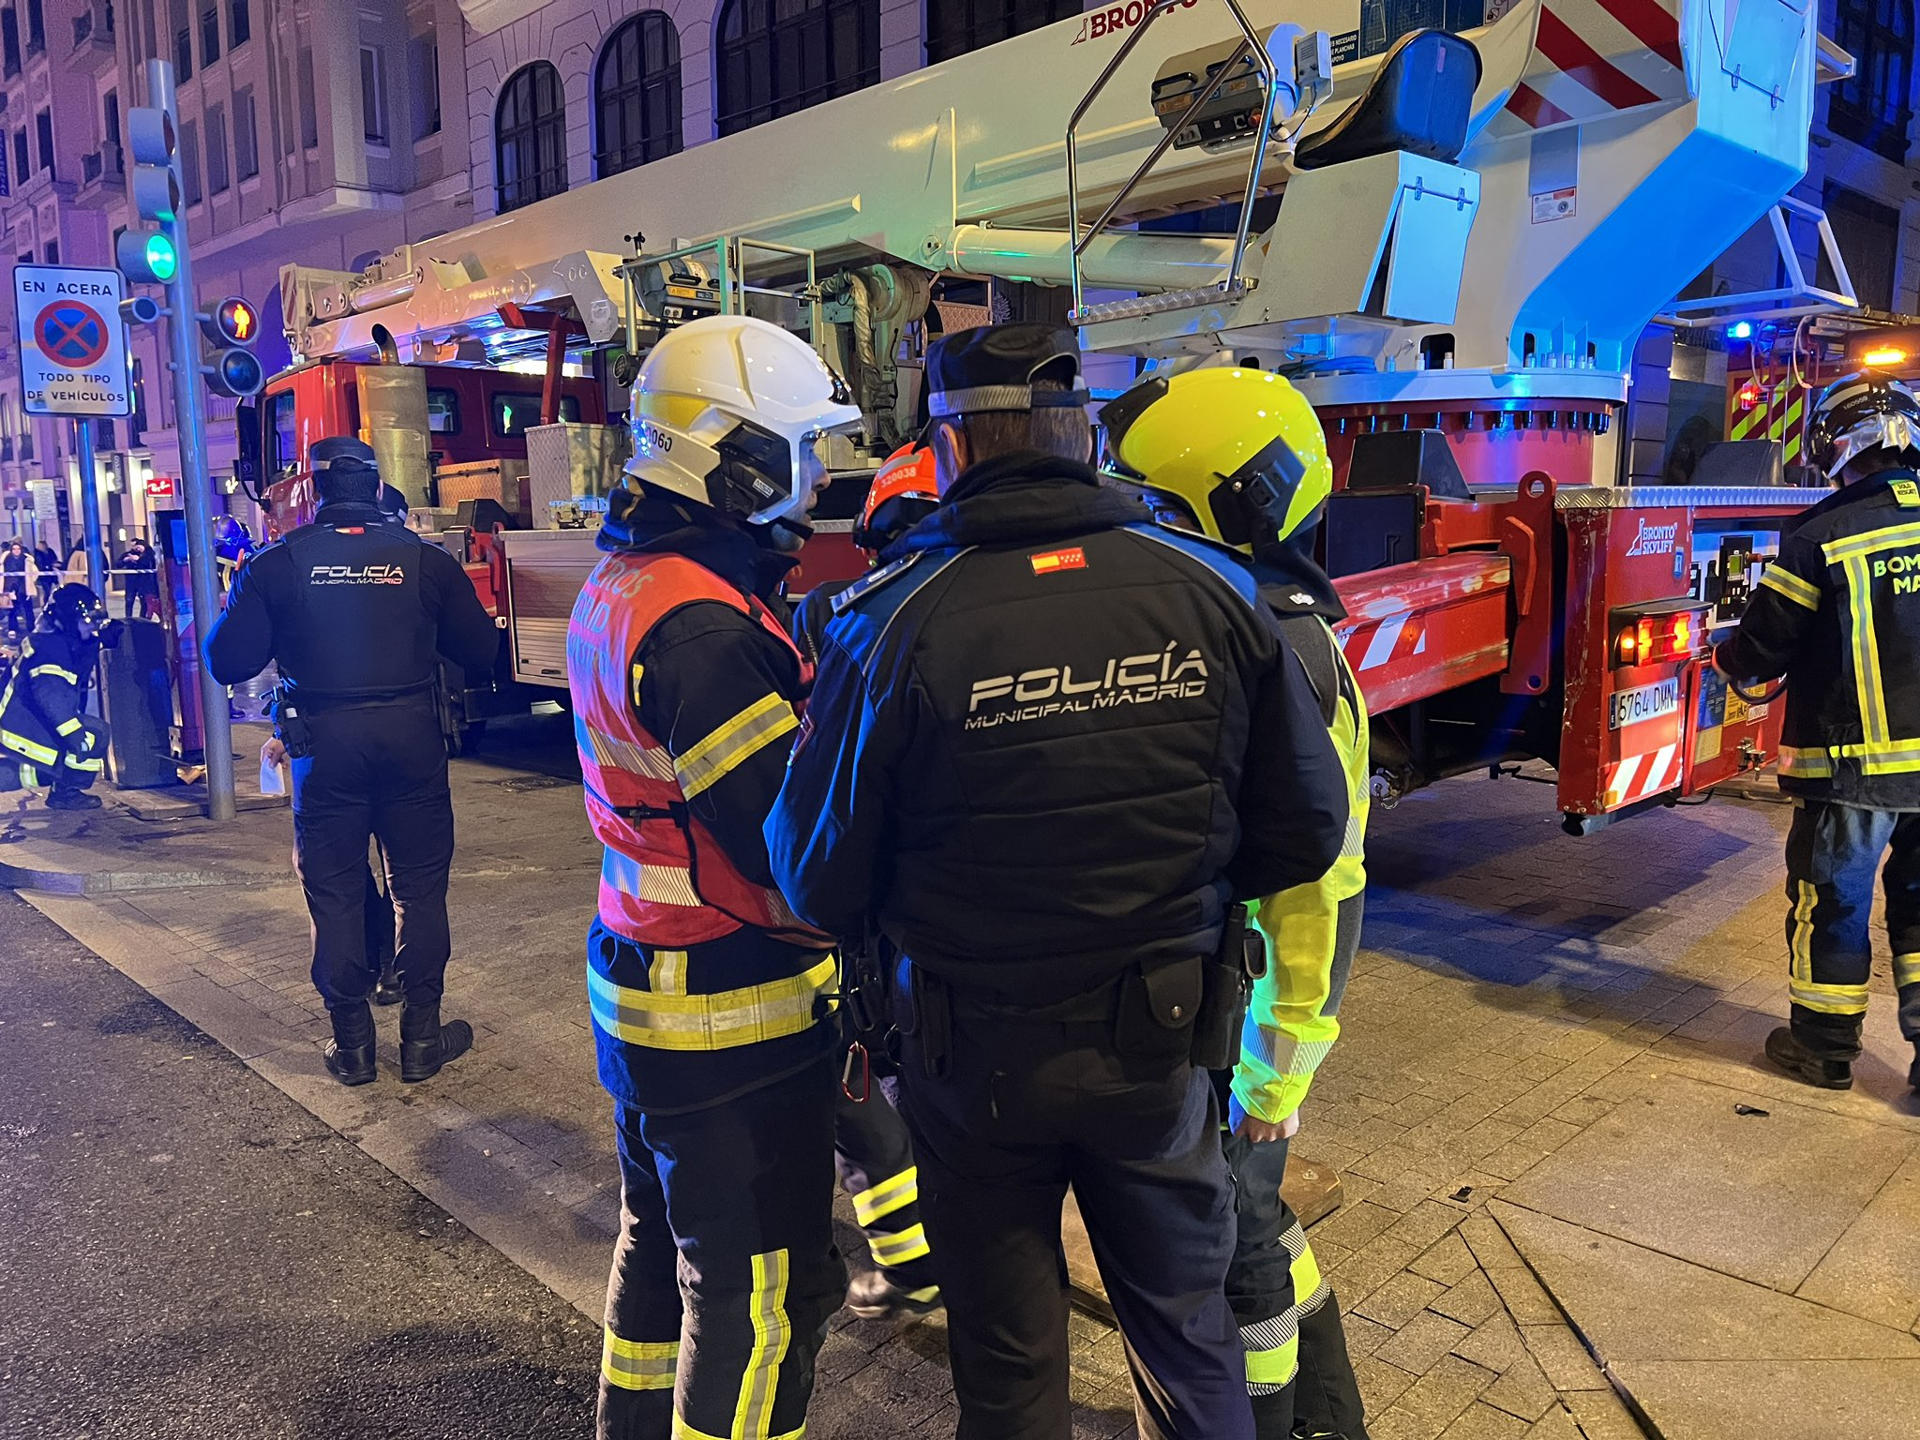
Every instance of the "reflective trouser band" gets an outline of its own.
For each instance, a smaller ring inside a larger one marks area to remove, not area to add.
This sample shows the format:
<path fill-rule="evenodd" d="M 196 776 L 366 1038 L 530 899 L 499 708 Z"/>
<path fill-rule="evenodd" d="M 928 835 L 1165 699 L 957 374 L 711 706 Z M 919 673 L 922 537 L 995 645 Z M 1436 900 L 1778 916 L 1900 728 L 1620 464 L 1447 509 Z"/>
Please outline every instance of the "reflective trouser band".
<path fill-rule="evenodd" d="M 672 1389 L 675 1385 L 680 1340 L 661 1342 L 639 1342 L 624 1340 L 608 1328 L 604 1332 L 601 1374 L 609 1384 L 631 1390 L 651 1390 Z"/>
<path fill-rule="evenodd" d="M 926 1256 L 931 1252 L 922 1224 L 917 1223 L 895 1234 L 876 1234 L 868 1236 L 869 1249 L 876 1265 L 885 1268 L 894 1268 Z"/>
<path fill-rule="evenodd" d="M 40 744 L 14 732 L 0 729 L 0 744 L 41 764 L 54 765 L 58 760 L 58 753 L 53 748 Z"/>
<path fill-rule="evenodd" d="M 56 726 L 56 733 L 64 737 L 82 729 L 83 722 L 77 717 L 71 717 Z"/>
<path fill-rule="evenodd" d="M 1812 981 L 1810 947 L 1812 931 L 1811 919 L 1817 900 L 1817 891 L 1811 883 L 1805 880 L 1796 880 L 1794 904 L 1789 917 L 1790 965 L 1790 978 L 1795 981 Z"/>
<path fill-rule="evenodd" d="M 685 799 L 691 800 L 772 741 L 797 728 L 799 721 L 790 702 L 778 694 L 770 693 L 753 703 L 675 758 L 675 769 Z"/>
<path fill-rule="evenodd" d="M 1292 1383 L 1297 1374 L 1299 1325 L 1303 1318 L 1318 1311 L 1332 1295 L 1301 1227 L 1297 1222 L 1280 1238 L 1290 1257 L 1290 1270 L 1294 1302 L 1281 1316 L 1239 1327 L 1246 1356 L 1246 1381 L 1250 1395 L 1271 1394 Z"/>
<path fill-rule="evenodd" d="M 654 1049 L 700 1051 L 725 1049 L 800 1033 L 812 1027 L 821 1017 L 821 999 L 836 980 L 836 959 L 830 954 L 802 974 L 729 991 L 694 995 L 662 995 L 618 985 L 589 967 L 590 1004 L 595 1024 L 605 1033 L 621 1041 Z"/>
<path fill-rule="evenodd" d="M 19 768 L 20 779 L 23 786 L 36 789 L 41 783 L 38 770 L 32 765 L 22 763 Z"/>
<path fill-rule="evenodd" d="M 1833 773 L 1832 761 L 1827 751 L 1819 748 L 1802 748 L 1783 745 L 1779 747 L 1779 770 L 1782 775 L 1804 778 L 1830 778 Z"/>
<path fill-rule="evenodd" d="M 102 771 L 105 763 L 101 757 L 93 757 L 83 758 L 69 753 L 64 758 L 64 765 L 76 771 L 97 773 Z"/>
<path fill-rule="evenodd" d="M 1807 609 L 1817 611 L 1819 607 L 1820 593 L 1817 587 L 1775 563 L 1764 572 L 1759 583 L 1763 587 L 1773 590 L 1794 603 Z"/>
<path fill-rule="evenodd" d="M 1820 1013 L 1838 1015 L 1853 1015 L 1864 1014 L 1868 1007 L 1868 987 L 1864 984 L 1853 985 L 1816 983 L 1797 979 L 1790 981 L 1790 999 L 1795 1004 Z"/>
<path fill-rule="evenodd" d="M 649 966 L 649 990 L 656 995 L 681 995 L 687 993 L 687 951 L 659 949 L 654 951 Z"/>
<path fill-rule="evenodd" d="M 1898 988 L 1920 983 L 1920 954 L 1894 955 L 1893 962 L 1893 979 Z"/>
<path fill-rule="evenodd" d="M 871 1186 L 851 1197 L 857 1223 L 863 1227 L 918 1201 L 917 1167 L 910 1167 Z"/>
<path fill-rule="evenodd" d="M 1279 1319 L 1239 1328 L 1245 1353 L 1247 1386 L 1250 1394 L 1258 1395 L 1272 1393 L 1293 1383 L 1298 1371 L 1298 1337 L 1297 1332 L 1278 1342 L 1269 1344 L 1271 1328 L 1280 1324 Z"/>
<path fill-rule="evenodd" d="M 735 1437 L 714 1436 L 694 1428 L 681 1417 L 675 1413 L 671 1430 L 671 1440 L 735 1440 Z M 777 1435 L 766 1435 L 763 1440 L 804 1440 L 807 1427 L 803 1424 L 797 1429 Z M 754 1439 L 761 1440 L 761 1436 Z"/>
<path fill-rule="evenodd" d="M 784 1249 L 752 1256 L 752 1290 L 749 1303 L 755 1341 L 742 1382 L 731 1433 L 738 1440 L 771 1440 L 771 1423 L 781 1367 L 791 1342 L 792 1324 L 785 1307 L 790 1265 L 789 1253 Z"/>

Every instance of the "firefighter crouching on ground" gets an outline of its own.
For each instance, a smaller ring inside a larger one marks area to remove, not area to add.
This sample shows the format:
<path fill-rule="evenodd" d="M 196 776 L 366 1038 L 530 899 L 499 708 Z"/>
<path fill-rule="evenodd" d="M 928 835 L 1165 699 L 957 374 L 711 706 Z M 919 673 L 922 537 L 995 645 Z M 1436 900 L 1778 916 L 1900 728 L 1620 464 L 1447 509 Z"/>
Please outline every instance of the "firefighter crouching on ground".
<path fill-rule="evenodd" d="M 1881 874 L 1902 1034 L 1917 1047 L 1908 1082 L 1920 1091 L 1920 592 L 1911 560 L 1920 546 L 1920 402 L 1905 384 L 1869 372 L 1837 379 L 1816 401 L 1809 433 L 1812 460 L 1841 488 L 1804 514 L 1760 582 L 1734 636 L 1716 649 L 1715 664 L 1735 685 L 1785 676 L 1787 686 L 1778 782 L 1796 803 L 1786 845 L 1791 1023 L 1770 1033 L 1767 1057 L 1796 1079 L 1828 1089 L 1850 1089 L 1866 1009 L 1871 961 L 1869 917 L 1876 871 Z"/>
<path fill-rule="evenodd" d="M 1232 1192 L 1218 1138 L 1214 1088 L 1192 1059 L 1209 1052 L 1228 987 L 1205 984 L 1209 968 L 1239 972 L 1244 950 L 1235 902 L 1317 879 L 1339 855 L 1348 816 L 1344 782 L 1309 685 L 1245 570 L 1222 548 L 1147 524 L 1137 501 L 1099 485 L 1072 331 L 1022 323 L 957 332 L 934 345 L 926 362 L 942 507 L 894 544 L 898 558 L 839 596 L 814 693 L 768 833 L 776 877 L 799 912 L 832 933 L 860 934 L 873 922 L 901 952 L 902 1089 L 932 1253 L 945 1298 L 961 1440 L 1063 1440 L 1071 1433 L 1066 1303 L 1058 1259 L 1064 1194 L 1072 1184 L 1128 1345 L 1144 1432 L 1180 1440 L 1252 1440 L 1241 1343 L 1222 1289 L 1232 1250 Z"/>
<path fill-rule="evenodd" d="M 597 917 L 588 937 L 588 983 L 601 1081 L 614 1098 L 624 1208 L 608 1291 L 599 1414 L 600 1440 L 801 1435 L 819 1346 L 846 1284 L 831 1225 L 837 1032 L 829 996 L 838 986 L 830 939 L 800 922 L 773 886 L 762 830 L 812 676 L 769 602 L 810 530 L 804 519 L 827 476 L 820 450 L 828 433 L 857 426 L 862 418 L 844 385 L 800 338 L 758 319 L 730 316 L 700 319 L 668 333 L 647 356 L 633 391 L 634 456 L 600 533 L 604 555 L 575 604 L 569 628 L 568 667 L 589 821 L 605 848 Z"/>
<path fill-rule="evenodd" d="M 467 1021 L 441 1023 L 440 1008 L 451 944 L 446 896 L 455 835 L 446 756 L 434 694 L 439 655 L 465 668 L 489 669 L 498 651 L 498 633 L 457 559 L 385 520 L 376 504 L 380 481 L 372 449 L 356 438 L 332 437 L 314 443 L 309 457 L 320 507 L 313 521 L 253 555 L 238 569 L 228 601 L 204 642 L 208 670 L 223 685 L 241 684 L 275 663 L 281 677 L 274 723 L 291 761 L 295 859 L 313 925 L 313 982 L 328 1008 L 333 1035 L 324 1055 L 327 1069 L 343 1085 L 375 1080 L 375 1031 L 368 1001 L 378 979 L 378 959 L 368 954 L 365 915 L 369 837 L 380 840 L 397 924 L 397 962 L 406 992 L 400 1022 L 402 1080 L 425 1080 L 472 1045 Z"/>
<path fill-rule="evenodd" d="M 926 1313 L 940 1306 L 940 1297 L 918 1203 L 918 1179 L 907 1128 L 897 1109 L 898 1077 L 887 1055 L 874 1053 L 851 1034 L 835 1099 L 835 1159 L 841 1182 L 850 1198 L 876 1268 L 859 1273 L 848 1286 L 846 1307 L 863 1319 Z M 889 544 L 939 505 L 932 452 L 909 443 L 890 457 L 873 478 L 851 538 L 878 564 Z M 818 664 L 833 598 L 854 581 L 817 585 L 794 611 L 793 638 L 810 664 Z M 888 948 L 883 938 L 860 936 L 843 942 L 843 968 L 883 964 Z M 876 953 L 869 957 L 852 953 L 852 945 L 873 945 Z"/>
<path fill-rule="evenodd" d="M 1266 897 L 1254 911 L 1267 962 L 1254 982 L 1238 1064 L 1214 1074 L 1230 1122 L 1223 1142 L 1237 1197 L 1236 1247 L 1225 1286 L 1246 1348 L 1246 1376 L 1259 1440 L 1289 1440 L 1295 1434 L 1365 1440 L 1364 1415 L 1335 1297 L 1321 1274 L 1302 1227 L 1279 1193 L 1289 1148 L 1312 1077 L 1339 1033 L 1338 1009 L 1359 943 L 1365 883 L 1363 841 L 1369 802 L 1368 720 L 1358 686 L 1330 626 L 1346 614 L 1326 574 L 1313 559 L 1309 540 L 1333 485 L 1324 432 L 1310 404 L 1284 378 L 1257 370 L 1209 368 L 1144 381 L 1102 408 L 1111 450 L 1123 473 L 1147 487 L 1147 499 L 1163 520 L 1248 554 L 1261 593 L 1306 671 L 1346 776 L 1350 819 L 1340 857 L 1320 880 Z"/>
<path fill-rule="evenodd" d="M 108 745 L 108 727 L 85 710 L 87 691 L 96 673 L 100 648 L 117 643 L 119 622 L 109 621 L 105 606 L 87 585 L 62 584 L 42 613 L 0 693 L 0 791 L 48 786 L 47 807 L 58 810 L 98 809 L 103 802 L 88 790 L 103 768 Z"/>

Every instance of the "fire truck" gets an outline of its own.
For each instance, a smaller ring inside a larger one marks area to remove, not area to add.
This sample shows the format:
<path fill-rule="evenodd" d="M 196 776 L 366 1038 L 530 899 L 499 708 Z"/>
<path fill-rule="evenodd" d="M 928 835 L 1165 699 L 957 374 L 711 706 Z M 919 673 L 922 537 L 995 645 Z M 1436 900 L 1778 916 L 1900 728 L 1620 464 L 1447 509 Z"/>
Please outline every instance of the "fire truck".
<path fill-rule="evenodd" d="M 850 377 L 879 453 L 916 428 L 920 355 L 951 301 L 1015 282 L 1050 287 L 1112 390 L 1155 368 L 1228 363 L 1286 373 L 1325 421 L 1337 476 L 1319 541 L 1351 616 L 1339 631 L 1375 718 L 1375 791 L 1383 802 L 1443 776 L 1537 759 L 1553 766 L 1558 808 L 1575 832 L 1696 793 L 1767 762 L 1777 746 L 1779 714 L 1728 689 L 1707 660 L 1709 641 L 1737 620 L 1760 567 L 1819 489 L 1762 483 L 1627 485 L 1623 446 L 1633 345 L 1656 315 L 1695 325 L 1715 315 L 1667 308 L 1692 279 L 1753 225 L 1769 220 L 1785 246 L 1789 188 L 1804 174 L 1815 85 L 1850 73 L 1851 59 L 1817 34 L 1814 8 L 1714 0 L 1521 0 L 1464 37 L 1426 31 L 1364 56 L 1359 0 L 1133 0 L 1052 25 L 382 257 L 359 274 L 286 267 L 281 292 L 298 369 L 268 387 L 265 411 L 276 511 L 296 517 L 307 441 L 354 416 L 324 394 L 396 369 L 481 396 L 505 381 L 487 368 L 545 355 L 541 429 L 566 426 L 566 396 L 591 428 L 664 328 L 697 313 L 738 309 L 790 322 Z M 569 591 L 591 559 L 590 530 L 498 528 L 469 559 L 510 636 L 509 679 L 554 680 Z M 490 401 L 465 400 L 428 450 L 437 473 L 471 446 L 505 458 L 513 437 L 481 428 Z M 1851 303 L 1839 290 L 1769 294 L 1761 310 L 1778 325 Z"/>

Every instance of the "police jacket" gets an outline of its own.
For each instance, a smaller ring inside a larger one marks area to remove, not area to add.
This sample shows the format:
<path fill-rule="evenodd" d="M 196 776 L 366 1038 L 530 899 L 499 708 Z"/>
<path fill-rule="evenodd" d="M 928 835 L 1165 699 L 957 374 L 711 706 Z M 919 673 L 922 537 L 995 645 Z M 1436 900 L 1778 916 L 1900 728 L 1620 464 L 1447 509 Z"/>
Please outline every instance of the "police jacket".
<path fill-rule="evenodd" d="M 64 766 L 76 772 L 99 772 L 104 764 L 83 721 L 86 694 L 99 659 L 99 644 L 44 625 L 30 635 L 0 694 L 0 748 L 12 759 L 48 767 Z"/>
<path fill-rule="evenodd" d="M 1296 1112 L 1339 1032 L 1338 1014 L 1357 944 L 1365 884 L 1364 831 L 1370 802 L 1369 726 L 1364 700 L 1331 626 L 1346 613 L 1325 573 L 1309 558 L 1303 541 L 1263 549 L 1252 566 L 1262 597 L 1277 615 L 1284 636 L 1302 660 L 1345 778 L 1350 815 L 1339 857 L 1321 878 L 1262 898 L 1255 906 L 1253 920 L 1265 943 L 1268 965 L 1253 984 L 1232 1091 L 1248 1114 L 1275 1124 Z"/>
<path fill-rule="evenodd" d="M 1787 688 L 1779 768 L 1781 788 L 1791 794 L 1877 809 L 1920 809 L 1920 477 L 1910 470 L 1893 469 L 1846 486 L 1807 512 L 1764 574 L 1734 636 L 1716 650 L 1716 666 L 1737 682 L 1786 676 Z"/>
<path fill-rule="evenodd" d="M 1150 524 L 1134 501 L 1101 487 L 1091 467 L 1024 452 L 977 464 L 958 480 L 939 509 L 896 542 L 901 558 L 848 588 L 830 625 L 813 695 L 767 835 L 775 875 L 798 913 L 832 934 L 862 934 L 870 917 L 916 963 L 991 1002 L 1051 1005 L 1099 990 L 1136 965 L 1215 951 L 1227 904 L 1317 879 L 1339 854 L 1347 818 L 1345 788 L 1310 686 L 1246 572 L 1227 551 Z"/>
<path fill-rule="evenodd" d="M 697 1108 L 773 1081 L 814 1062 L 833 1041 L 829 998 L 837 973 L 826 938 L 802 928 L 773 886 L 762 828 L 779 786 L 812 671 L 782 632 L 790 617 L 774 592 L 794 561 L 760 547 L 752 533 L 700 506 L 650 495 L 620 508 L 602 532 L 604 558 L 576 601 L 568 632 L 569 675 L 589 821 L 605 847 L 596 930 L 588 948 L 590 1001 L 601 1081 L 616 1098 L 658 1113 Z"/>
<path fill-rule="evenodd" d="M 490 669 L 498 653 L 499 635 L 457 559 L 405 529 L 385 522 L 373 503 L 337 503 L 323 506 L 314 521 L 253 555 L 239 569 L 225 607 L 205 639 L 208 670 L 222 685 L 244 682 L 274 663 L 293 694 L 313 702 L 376 701 L 425 692 L 434 682 L 437 654 L 467 669 Z"/>

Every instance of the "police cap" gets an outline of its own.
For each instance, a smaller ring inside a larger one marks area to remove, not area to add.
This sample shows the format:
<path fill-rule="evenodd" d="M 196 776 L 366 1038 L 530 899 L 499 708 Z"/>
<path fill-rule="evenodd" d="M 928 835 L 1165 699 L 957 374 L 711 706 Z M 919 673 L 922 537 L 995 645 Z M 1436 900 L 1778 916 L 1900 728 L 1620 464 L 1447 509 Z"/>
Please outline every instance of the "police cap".
<path fill-rule="evenodd" d="M 377 459 L 372 447 L 359 439 L 349 436 L 333 436 L 316 441 L 309 449 L 309 462 L 315 474 L 327 473 L 350 474 L 363 471 L 377 470 Z"/>
<path fill-rule="evenodd" d="M 1089 396 L 1081 381 L 1079 345 L 1071 328 L 1041 323 L 1012 323 L 962 330 L 943 337 L 930 348 L 927 358 L 930 414 L 936 418 L 991 411 L 1023 412 L 1038 408 L 1086 406 Z M 1035 380 L 1051 380 L 1066 388 L 1036 392 L 1033 387 Z"/>

